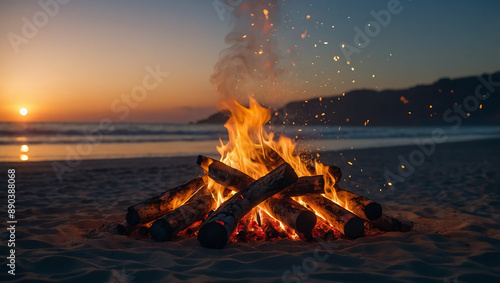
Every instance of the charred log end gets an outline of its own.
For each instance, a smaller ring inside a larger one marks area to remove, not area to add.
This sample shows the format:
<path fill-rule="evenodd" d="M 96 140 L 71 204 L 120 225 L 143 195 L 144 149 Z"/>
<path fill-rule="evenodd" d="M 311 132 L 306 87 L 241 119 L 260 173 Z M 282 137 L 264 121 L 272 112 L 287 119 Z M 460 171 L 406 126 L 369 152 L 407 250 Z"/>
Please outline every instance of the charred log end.
<path fill-rule="evenodd" d="M 297 232 L 307 234 L 311 234 L 314 227 L 315 227 L 317 220 L 316 214 L 311 211 L 304 211 L 298 215 L 296 222 Z"/>
<path fill-rule="evenodd" d="M 209 163 L 208 158 L 205 157 L 201 155 L 199 155 L 197 159 L 197 164 L 205 170 L 208 170 Z"/>
<path fill-rule="evenodd" d="M 153 238 L 157 241 L 167 241 L 171 239 L 173 235 L 172 236 L 173 229 L 170 224 L 166 220 L 162 219 L 158 219 L 160 220 L 155 221 L 151 227 L 149 228 L 149 232 Z"/>
<path fill-rule="evenodd" d="M 354 239 L 359 237 L 363 235 L 364 231 L 364 222 L 361 218 L 357 217 L 354 217 L 345 224 L 344 229 L 344 235 L 350 238 Z"/>
<path fill-rule="evenodd" d="M 131 208 L 129 208 L 126 216 L 126 220 L 129 225 L 132 226 L 138 225 L 140 222 L 140 218 L 139 214 L 135 209 Z"/>
<path fill-rule="evenodd" d="M 204 157 L 200 155 L 197 157 L 197 164 L 200 165 L 203 163 L 204 159 Z"/>
<path fill-rule="evenodd" d="M 215 222 L 209 222 L 201 227 L 198 233 L 198 239 L 200 243 L 203 247 L 217 249 L 222 249 L 228 241 L 228 234 L 224 226 L 219 223 Z"/>
<path fill-rule="evenodd" d="M 364 212 L 367 218 L 372 221 L 377 219 L 381 217 L 382 215 L 382 208 L 380 204 L 373 202 L 369 203 L 364 209 Z"/>

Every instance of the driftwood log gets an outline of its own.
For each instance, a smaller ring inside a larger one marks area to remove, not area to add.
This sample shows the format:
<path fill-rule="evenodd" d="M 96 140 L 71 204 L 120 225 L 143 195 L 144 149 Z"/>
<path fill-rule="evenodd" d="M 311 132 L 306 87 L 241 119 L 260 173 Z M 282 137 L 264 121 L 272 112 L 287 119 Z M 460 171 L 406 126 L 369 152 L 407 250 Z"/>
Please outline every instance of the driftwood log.
<path fill-rule="evenodd" d="M 205 184 L 204 178 L 200 177 L 192 180 L 184 184 L 138 204 L 128 208 L 128 212 L 126 216 L 126 220 L 130 226 L 133 226 L 150 222 L 162 216 L 185 203 L 189 198 Z"/>
<path fill-rule="evenodd" d="M 382 209 L 381 205 L 369 199 L 340 188 L 338 184 L 342 175 L 341 169 L 335 166 L 328 166 L 323 174 L 325 178 L 325 194 L 332 199 L 338 204 L 344 208 L 352 212 L 356 215 L 368 221 L 378 219 L 382 214 Z"/>
<path fill-rule="evenodd" d="M 220 161 L 200 155 L 197 161 L 198 165 L 206 172 L 208 176 L 219 184 L 236 192 L 237 192 L 256 180 L 246 174 Z M 296 182 L 288 187 L 279 194 L 293 197 L 311 193 L 324 194 L 324 184 L 325 184 L 323 176 L 305 176 L 299 178 Z"/>
<path fill-rule="evenodd" d="M 260 178 L 234 195 L 226 201 L 208 218 L 200 229 L 198 235 L 198 239 L 202 246 L 209 248 L 223 248 L 228 241 L 231 235 L 238 223 L 238 221 L 252 209 L 263 201 L 271 197 L 296 181 L 298 178 L 292 167 L 288 164 L 284 163 L 266 175 Z"/>
<path fill-rule="evenodd" d="M 237 192 L 244 188 L 256 180 L 246 174 L 232 167 L 227 165 L 220 161 L 207 157 L 199 155 L 197 160 L 197 164 L 207 173 L 207 175 L 219 184 L 225 187 Z"/>
<path fill-rule="evenodd" d="M 108 226 L 107 231 L 114 234 L 126 235 L 134 231 L 138 226 L 132 226 L 128 224 L 126 220 L 123 220 L 125 221 L 112 223 Z"/>
<path fill-rule="evenodd" d="M 255 158 L 251 160 L 260 164 L 264 164 L 264 165 L 268 171 L 270 171 L 276 168 L 285 162 L 281 156 L 273 149 L 267 145 L 263 144 L 263 147 L 261 151 L 260 151 L 262 154 L 255 157 Z"/>
<path fill-rule="evenodd" d="M 287 226 L 295 230 L 300 233 L 310 233 L 316 224 L 317 218 L 314 212 L 309 210 L 294 200 L 288 197 L 284 196 L 279 196 L 277 197 L 273 197 L 261 203 L 260 207 L 264 209 L 271 215 L 276 219 L 282 222 Z"/>
<path fill-rule="evenodd" d="M 366 220 L 375 220 L 382 216 L 382 209 L 381 205 L 369 199 L 340 188 L 338 184 L 341 180 L 342 175 L 342 171 L 339 167 L 330 165 L 325 165 L 325 169 L 323 175 L 325 179 L 323 184 L 327 185 L 325 190 L 327 195 L 328 196 L 335 200 L 336 203 L 352 212 L 356 215 Z M 316 171 L 315 167 L 311 161 L 305 162 L 307 161 L 301 160 L 307 164 L 308 171 L 314 174 Z M 318 193 L 316 190 L 310 193 Z"/>
<path fill-rule="evenodd" d="M 362 236 L 364 231 L 364 221 L 360 218 L 338 205 L 332 201 L 320 195 L 309 194 L 301 198 L 309 204 L 313 209 L 326 219 L 329 224 L 336 228 L 344 235 L 350 238 L 356 238 Z"/>
<path fill-rule="evenodd" d="M 261 203 L 259 206 L 267 211 L 274 218 L 282 222 L 287 226 L 301 233 L 310 234 L 316 223 L 316 215 L 300 204 L 289 197 L 283 195 L 283 192 L 292 192 L 295 194 L 300 191 L 317 192 L 319 187 L 323 184 L 322 180 L 323 176 L 315 176 L 311 177 L 304 177 L 300 178 L 293 184 L 286 188 L 279 194 Z M 246 174 L 223 163 L 206 157 L 200 156 L 197 163 L 207 172 L 208 176 L 216 182 L 237 192 L 254 182 L 255 180 Z"/>
<path fill-rule="evenodd" d="M 216 208 L 217 203 L 211 193 L 207 191 L 206 186 L 205 186 L 196 193 L 183 205 L 168 213 L 164 216 L 155 221 L 149 229 L 149 232 L 154 239 L 158 241 L 169 241 L 174 235 L 187 228 L 196 222 L 204 219 L 205 215 Z"/>
<path fill-rule="evenodd" d="M 295 183 L 288 187 L 279 194 L 284 195 L 291 197 L 295 197 L 300 196 L 307 194 L 325 194 L 324 186 L 325 182 L 323 176 L 319 175 L 317 176 L 304 176 L 299 178 Z"/>
<path fill-rule="evenodd" d="M 356 215 L 366 220 L 370 221 L 378 219 L 382 214 L 382 208 L 380 204 L 373 201 L 369 199 L 343 189 L 341 189 L 337 184 L 332 187 L 327 187 L 325 190 L 328 197 L 332 199 L 338 204 L 344 208 L 350 211 Z"/>
<path fill-rule="evenodd" d="M 394 231 L 407 232 L 411 230 L 413 226 L 413 223 L 409 221 L 402 221 L 392 217 L 384 214 L 379 218 L 373 221 L 368 222 L 370 227 L 378 229 L 382 231 L 389 232 Z"/>

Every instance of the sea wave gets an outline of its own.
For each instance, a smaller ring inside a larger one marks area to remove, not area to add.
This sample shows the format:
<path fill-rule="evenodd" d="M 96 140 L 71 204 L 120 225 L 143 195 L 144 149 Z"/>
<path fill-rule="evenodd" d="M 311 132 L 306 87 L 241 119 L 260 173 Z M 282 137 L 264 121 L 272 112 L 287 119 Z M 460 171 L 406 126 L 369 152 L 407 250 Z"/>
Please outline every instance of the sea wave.
<path fill-rule="evenodd" d="M 216 140 L 220 139 L 227 140 L 227 130 L 221 125 L 168 124 L 146 123 L 119 123 L 113 124 L 113 129 L 104 131 L 99 127 L 99 123 L 0 123 L 0 145 L 19 144 L 27 143 L 32 144 L 72 144 L 84 142 L 115 143 L 137 143 L 182 141 L 186 142 Z M 448 136 L 500 136 L 500 126 L 481 126 L 473 127 L 469 126 L 456 129 L 450 128 L 426 127 L 362 127 L 298 126 L 287 127 L 275 126 L 267 126 L 267 130 L 275 132 L 277 137 L 283 135 L 298 140 L 367 139 L 420 138 L 432 137 L 434 131 L 439 128 Z"/>

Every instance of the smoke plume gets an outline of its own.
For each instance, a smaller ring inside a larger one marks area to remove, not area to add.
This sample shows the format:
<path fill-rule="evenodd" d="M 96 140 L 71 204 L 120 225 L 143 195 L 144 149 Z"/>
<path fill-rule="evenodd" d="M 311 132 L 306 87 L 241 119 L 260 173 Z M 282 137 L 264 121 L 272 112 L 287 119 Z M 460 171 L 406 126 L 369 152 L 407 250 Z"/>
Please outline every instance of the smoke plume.
<path fill-rule="evenodd" d="M 211 77 L 211 82 L 215 84 L 217 93 L 221 99 L 226 101 L 234 99 L 241 103 L 246 101 L 249 96 L 265 97 L 271 95 L 273 91 L 279 88 L 279 82 L 278 78 L 283 69 L 278 65 L 279 59 L 277 52 L 275 34 L 279 21 L 279 5 L 277 0 L 247 0 L 233 11 L 234 28 L 226 37 L 225 42 L 230 46 L 222 51 L 219 59 L 214 68 L 214 72 Z"/>

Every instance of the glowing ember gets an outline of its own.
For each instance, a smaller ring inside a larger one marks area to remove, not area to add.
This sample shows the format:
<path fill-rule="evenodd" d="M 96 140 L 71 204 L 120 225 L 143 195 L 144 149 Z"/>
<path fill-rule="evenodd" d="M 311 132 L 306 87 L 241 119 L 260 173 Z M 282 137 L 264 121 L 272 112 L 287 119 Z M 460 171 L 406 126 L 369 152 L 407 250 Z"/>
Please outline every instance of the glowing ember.
<path fill-rule="evenodd" d="M 263 9 L 263 12 L 266 18 L 266 20 L 269 20 L 269 11 L 267 9 Z"/>

